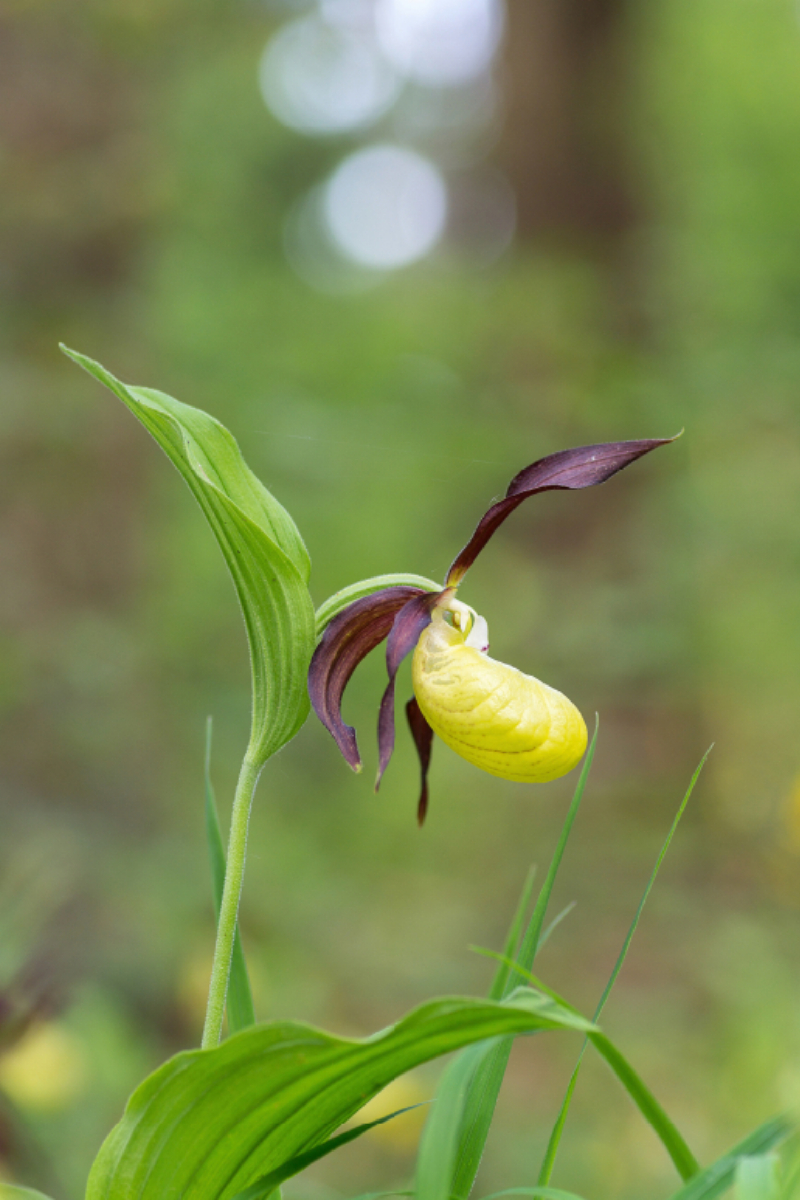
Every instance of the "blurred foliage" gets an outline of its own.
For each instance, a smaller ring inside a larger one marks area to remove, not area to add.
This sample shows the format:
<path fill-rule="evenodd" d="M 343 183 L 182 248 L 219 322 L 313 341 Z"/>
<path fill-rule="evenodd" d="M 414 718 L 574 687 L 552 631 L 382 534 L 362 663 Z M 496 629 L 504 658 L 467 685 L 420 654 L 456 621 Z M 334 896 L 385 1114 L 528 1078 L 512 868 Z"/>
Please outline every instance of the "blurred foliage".
<path fill-rule="evenodd" d="M 706 1160 L 778 1107 L 800 1101 L 798 817 L 800 378 L 799 26 L 790 0 L 673 0 L 628 5 L 623 36 L 632 71 L 626 134 L 644 216 L 610 247 L 532 238 L 481 272 L 444 253 L 359 297 L 317 295 L 292 275 L 282 256 L 282 221 L 302 191 L 322 176 L 348 139 L 322 145 L 282 130 L 265 111 L 254 82 L 259 51 L 281 14 L 262 3 L 11 0 L 0 17 L 1 261 L 0 661 L 3 1011 L 18 1014 L 1 1080 L 0 1147 L 6 1173 L 60 1197 L 79 1197 L 90 1161 L 132 1085 L 171 1051 L 199 1041 L 213 919 L 203 834 L 203 730 L 207 713 L 215 715 L 215 785 L 225 811 L 248 732 L 248 663 L 237 607 L 216 548 L 181 481 L 127 414 L 56 352 L 59 338 L 105 361 L 118 375 L 208 409 L 234 431 L 249 463 L 297 520 L 312 555 L 315 600 L 365 575 L 402 570 L 440 576 L 490 499 L 524 463 L 569 444 L 686 432 L 677 444 L 593 493 L 541 496 L 514 516 L 476 566 L 463 597 L 489 619 L 493 653 L 558 687 L 603 722 L 594 776 L 557 889 L 557 903 L 579 902 L 546 949 L 540 970 L 579 1007 L 593 1009 L 677 802 L 704 748 L 717 743 L 606 1014 L 606 1025 Z M 534 790 L 485 777 L 437 745 L 428 825 L 415 828 L 416 762 L 404 732 L 378 799 L 371 792 L 370 737 L 384 670 L 378 655 L 352 683 L 345 710 L 360 730 L 366 777 L 353 778 L 322 728 L 311 722 L 266 771 L 257 799 L 242 920 L 260 1015 L 311 1019 L 343 1032 L 370 1033 L 431 994 L 483 990 L 491 969 L 467 945 L 498 945 L 529 863 L 548 860 L 572 781 Z M 669 1191 L 672 1169 L 601 1063 L 586 1061 L 556 1180 L 562 1187 L 624 1198 Z M 535 1039 L 517 1046 L 481 1176 L 484 1191 L 532 1182 L 577 1046 Z M 352 1194 L 403 1182 L 412 1159 L 407 1143 L 374 1135 L 295 1182 L 292 1195 Z M 60 1108 L 32 1104 L 10 1081 L 23 1054 L 66 1054 L 76 1090 Z M 435 1076 L 421 1072 L 412 1088 L 432 1095 Z"/>

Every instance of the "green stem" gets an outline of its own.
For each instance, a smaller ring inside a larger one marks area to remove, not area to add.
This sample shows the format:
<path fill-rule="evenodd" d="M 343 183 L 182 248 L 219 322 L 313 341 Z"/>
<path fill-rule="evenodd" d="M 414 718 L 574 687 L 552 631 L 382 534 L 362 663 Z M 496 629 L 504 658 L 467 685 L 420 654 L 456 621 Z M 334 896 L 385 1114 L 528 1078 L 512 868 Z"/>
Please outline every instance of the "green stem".
<path fill-rule="evenodd" d="M 242 764 L 232 809 L 225 881 L 220 910 L 202 1045 L 203 1049 L 218 1046 L 221 1036 L 245 864 L 248 829 L 253 796 L 261 766 L 251 759 L 248 752 Z"/>

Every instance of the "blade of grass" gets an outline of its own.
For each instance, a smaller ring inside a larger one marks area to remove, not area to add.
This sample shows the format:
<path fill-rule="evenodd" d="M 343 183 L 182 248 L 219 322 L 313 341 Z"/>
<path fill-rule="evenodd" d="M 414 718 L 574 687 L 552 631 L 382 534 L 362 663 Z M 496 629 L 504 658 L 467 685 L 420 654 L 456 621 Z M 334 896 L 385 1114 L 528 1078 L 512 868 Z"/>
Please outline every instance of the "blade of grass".
<path fill-rule="evenodd" d="M 701 1168 L 677 1128 L 630 1064 L 605 1035 L 599 1032 L 592 1032 L 588 1036 L 594 1047 L 605 1059 L 639 1109 L 642 1115 L 655 1131 L 684 1182 L 698 1174 Z"/>
<path fill-rule="evenodd" d="M 506 958 L 513 959 L 522 933 L 526 913 L 530 904 L 536 873 L 536 868 L 534 864 L 529 870 L 506 940 L 503 953 Z M 491 1000 L 502 1000 L 510 977 L 511 968 L 505 963 L 501 963 L 498 967 L 488 995 Z"/>
<path fill-rule="evenodd" d="M 415 1193 L 410 1190 L 402 1190 L 398 1191 L 392 1191 L 363 1193 L 352 1199 L 354 1200 L 388 1200 L 389 1197 L 412 1197 Z"/>
<path fill-rule="evenodd" d="M 700 1167 L 677 1128 L 634 1069 L 608 1037 L 595 1027 L 587 1031 L 586 1037 L 606 1061 L 642 1114 L 655 1131 L 684 1181 L 689 1179 L 700 1171 Z M 581 1018 L 580 1013 L 561 996 L 531 973 L 515 964 L 515 970 L 529 981 L 530 988 L 521 987 L 511 995 L 512 1001 L 517 994 L 523 995 L 531 989 L 549 997 L 563 1008 Z M 502 958 L 494 951 L 478 951 L 494 958 Z"/>
<path fill-rule="evenodd" d="M 484 1150 L 514 1039 L 502 1038 L 476 1070 L 471 1080 L 459 1138 L 459 1146 L 450 1192 L 457 1200 L 466 1200 L 473 1186 Z M 597 741 L 599 721 L 596 717 L 595 731 L 545 879 L 516 957 L 523 969 L 532 966 L 540 940 L 547 907 L 558 870 L 588 780 Z M 505 978 L 505 996 L 511 991 L 513 984 L 511 971 Z"/>
<path fill-rule="evenodd" d="M 592 1019 L 597 1022 L 603 1010 L 626 957 L 645 905 L 678 826 L 710 751 L 709 747 L 694 773 L 649 878 L 621 949 Z M 585 1040 L 568 1085 L 563 1103 L 550 1136 L 547 1148 L 537 1181 L 539 1185 L 546 1185 L 551 1178 L 559 1145 L 588 1042 Z"/>
<path fill-rule="evenodd" d="M 211 716 L 207 718 L 204 768 L 205 780 L 205 813 L 206 831 L 211 865 L 213 897 L 216 916 L 219 921 L 226 869 L 225 853 L 220 827 L 216 802 L 210 771 L 210 764 L 213 722 Z M 255 1023 L 255 1015 L 252 995 L 238 923 L 235 934 L 227 999 L 228 1031 L 233 1034 Z"/>
<path fill-rule="evenodd" d="M 575 907 L 577 902 L 572 900 L 549 924 L 544 930 L 539 940 L 538 947 L 540 951 L 548 941 L 556 929 Z"/>
<path fill-rule="evenodd" d="M 563 856 L 582 798 L 593 760 L 599 728 L 599 718 L 596 717 L 595 731 L 585 759 L 581 774 L 544 882 L 517 956 L 517 961 L 524 970 L 531 970 L 538 949 L 544 920 L 554 884 Z"/>
<path fill-rule="evenodd" d="M 531 1188 L 525 1187 L 511 1188 L 486 1196 L 482 1200 L 499 1200 L 507 1196 L 524 1196 L 539 1200 L 577 1200 L 584 1200 L 573 1193 L 558 1189 L 537 1186 Z"/>
<path fill-rule="evenodd" d="M 786 1177 L 784 1193 L 784 1200 L 795 1200 L 798 1193 L 798 1187 L 800 1184 L 800 1159 L 795 1155 L 790 1164 L 784 1163 L 786 1170 Z"/>
<path fill-rule="evenodd" d="M 737 1164 L 742 1157 L 767 1153 L 795 1132 L 797 1127 L 784 1116 L 779 1116 L 769 1120 L 750 1134 L 714 1163 L 703 1170 L 671 1196 L 668 1200 L 713 1200 L 733 1186 Z"/>
<path fill-rule="evenodd" d="M 652 1127 L 661 1141 L 684 1182 L 699 1172 L 700 1167 L 682 1136 L 663 1108 L 619 1050 L 604 1033 L 595 1027 L 587 1031 L 586 1037 L 606 1061 L 646 1120 Z M 535 990 L 549 997 L 565 1009 L 580 1017 L 580 1013 L 562 997 L 530 972 L 523 972 L 517 967 L 518 973 L 523 973 Z M 525 994 L 526 988 L 519 988 L 519 995 Z M 516 993 L 512 993 L 512 1000 Z"/>
<path fill-rule="evenodd" d="M 469 1084 L 476 1070 L 492 1048 L 491 1041 L 473 1046 L 455 1058 L 448 1066 L 441 1079 L 433 1109 L 424 1129 L 417 1158 L 415 1191 L 417 1200 L 449 1200 L 451 1180 L 459 1143 L 459 1136 Z"/>
<path fill-rule="evenodd" d="M 430 1102 L 426 1101 L 402 1108 L 374 1121 L 362 1124 L 326 1140 L 321 1144 L 291 1158 L 279 1167 L 265 1175 L 247 1188 L 234 1196 L 232 1200 L 265 1200 L 285 1181 L 340 1147 L 360 1137 L 367 1132 L 401 1115 Z M 412 1195 L 410 1192 L 373 1193 L 374 1196 Z"/>
<path fill-rule="evenodd" d="M 756 1156 L 745 1156 L 739 1159 L 735 1173 L 736 1193 L 737 1200 L 781 1200 L 780 1161 L 775 1153 Z"/>

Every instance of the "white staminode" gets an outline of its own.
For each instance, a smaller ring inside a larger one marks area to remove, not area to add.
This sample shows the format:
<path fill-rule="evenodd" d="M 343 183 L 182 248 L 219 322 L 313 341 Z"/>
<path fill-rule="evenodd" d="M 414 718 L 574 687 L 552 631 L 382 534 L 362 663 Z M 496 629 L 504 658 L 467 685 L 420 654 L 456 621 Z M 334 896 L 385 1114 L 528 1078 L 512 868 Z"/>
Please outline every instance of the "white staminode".
<path fill-rule="evenodd" d="M 489 644 L 488 625 L 485 619 L 469 606 L 453 598 L 448 603 L 448 610 L 452 615 L 453 625 L 465 634 L 465 644 L 473 647 L 484 653 L 488 651 Z"/>

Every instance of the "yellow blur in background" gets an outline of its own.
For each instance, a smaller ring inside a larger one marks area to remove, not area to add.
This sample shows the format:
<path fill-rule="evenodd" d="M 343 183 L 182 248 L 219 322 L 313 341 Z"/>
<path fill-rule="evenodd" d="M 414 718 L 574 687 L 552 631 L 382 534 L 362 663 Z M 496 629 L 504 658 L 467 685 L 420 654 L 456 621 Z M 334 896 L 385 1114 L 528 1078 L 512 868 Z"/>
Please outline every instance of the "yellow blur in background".
<path fill-rule="evenodd" d="M 79 1040 L 57 1022 L 40 1022 L 32 1025 L 15 1045 L 0 1055 L 0 1086 L 21 1110 L 34 1113 L 55 1113 L 78 1101 L 89 1082 L 86 1060 Z"/>

